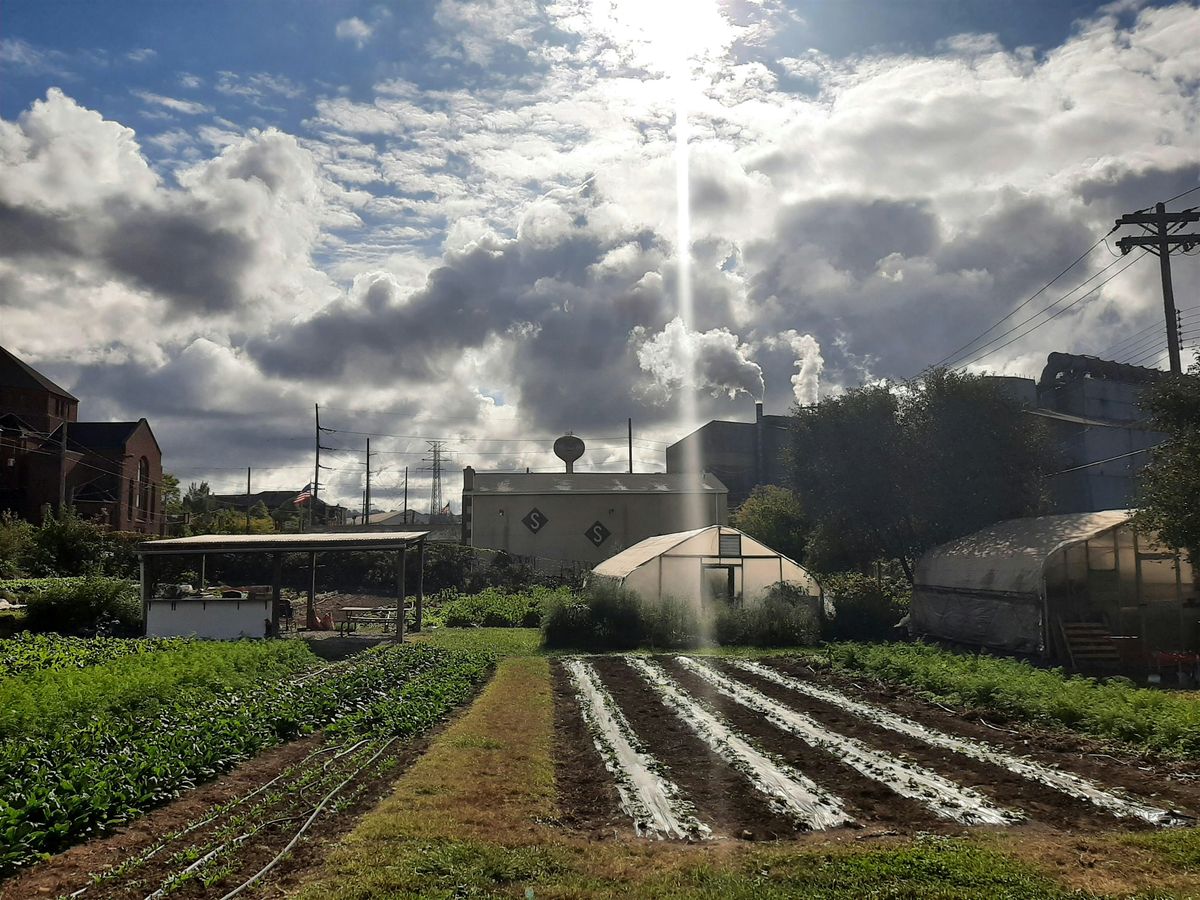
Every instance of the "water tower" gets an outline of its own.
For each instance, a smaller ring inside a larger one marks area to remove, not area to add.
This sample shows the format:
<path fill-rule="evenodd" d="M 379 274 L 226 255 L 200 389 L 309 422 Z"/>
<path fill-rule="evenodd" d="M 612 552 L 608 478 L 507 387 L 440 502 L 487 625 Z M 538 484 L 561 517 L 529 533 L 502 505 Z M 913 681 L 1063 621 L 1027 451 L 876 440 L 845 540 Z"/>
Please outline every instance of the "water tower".
<path fill-rule="evenodd" d="M 585 443 L 578 437 L 569 433 L 556 440 L 553 446 L 553 452 L 566 464 L 566 473 L 572 474 L 574 464 L 585 452 Z"/>

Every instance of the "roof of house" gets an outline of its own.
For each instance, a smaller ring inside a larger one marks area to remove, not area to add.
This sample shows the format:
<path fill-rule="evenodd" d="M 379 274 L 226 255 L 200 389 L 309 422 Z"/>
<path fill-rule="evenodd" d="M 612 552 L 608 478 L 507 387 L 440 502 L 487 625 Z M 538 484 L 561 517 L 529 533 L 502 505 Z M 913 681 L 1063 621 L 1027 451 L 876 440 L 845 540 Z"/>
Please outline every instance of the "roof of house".
<path fill-rule="evenodd" d="M 0 386 L 46 391 L 77 402 L 77 398 L 61 387 L 50 380 L 4 348 L 0 346 Z"/>
<path fill-rule="evenodd" d="M 930 550 L 919 560 L 915 575 L 916 588 L 960 588 L 1037 595 L 1042 591 L 1044 565 L 1056 551 L 1091 538 L 1130 521 L 1132 514 L 1127 510 L 1110 510 L 1097 512 L 1062 514 L 1006 520 Z"/>
<path fill-rule="evenodd" d="M 427 537 L 428 532 L 422 531 L 407 532 L 313 533 L 296 533 L 261 535 L 199 535 L 181 538 L 142 542 L 137 547 L 138 554 L 165 555 L 183 555 L 213 553 L 256 553 L 317 551 L 398 550 Z"/>
<path fill-rule="evenodd" d="M 718 494 L 727 493 L 727 487 L 714 475 L 705 472 L 702 481 L 690 474 L 669 474 L 573 473 L 541 474 L 475 472 L 471 493 L 488 495 L 607 494 L 611 493 L 644 494 L 689 493 Z"/>
<path fill-rule="evenodd" d="M 68 444 L 96 451 L 123 448 L 142 420 L 131 422 L 69 422 L 67 434 Z"/>

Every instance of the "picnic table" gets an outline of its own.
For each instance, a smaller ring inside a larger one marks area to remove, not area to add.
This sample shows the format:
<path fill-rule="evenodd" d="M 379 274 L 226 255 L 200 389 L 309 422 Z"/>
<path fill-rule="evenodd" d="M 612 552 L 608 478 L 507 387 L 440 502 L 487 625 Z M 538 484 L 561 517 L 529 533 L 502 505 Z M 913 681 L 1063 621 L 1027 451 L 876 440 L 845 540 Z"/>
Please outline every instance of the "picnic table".
<path fill-rule="evenodd" d="M 373 607 L 351 606 L 341 607 L 342 619 L 339 625 L 339 633 L 343 635 L 356 631 L 358 625 L 382 625 L 383 631 L 387 633 L 389 626 L 396 626 L 396 606 Z M 413 604 L 406 602 L 404 609 L 406 614 L 413 609 Z"/>

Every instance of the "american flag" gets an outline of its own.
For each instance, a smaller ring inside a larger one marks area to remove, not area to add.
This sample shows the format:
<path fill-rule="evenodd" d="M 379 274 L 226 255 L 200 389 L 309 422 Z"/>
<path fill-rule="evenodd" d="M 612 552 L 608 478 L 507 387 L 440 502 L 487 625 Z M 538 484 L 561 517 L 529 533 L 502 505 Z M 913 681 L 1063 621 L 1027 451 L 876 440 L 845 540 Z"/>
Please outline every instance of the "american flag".
<path fill-rule="evenodd" d="M 312 484 L 308 483 L 291 501 L 294 505 L 302 504 L 312 498 Z"/>

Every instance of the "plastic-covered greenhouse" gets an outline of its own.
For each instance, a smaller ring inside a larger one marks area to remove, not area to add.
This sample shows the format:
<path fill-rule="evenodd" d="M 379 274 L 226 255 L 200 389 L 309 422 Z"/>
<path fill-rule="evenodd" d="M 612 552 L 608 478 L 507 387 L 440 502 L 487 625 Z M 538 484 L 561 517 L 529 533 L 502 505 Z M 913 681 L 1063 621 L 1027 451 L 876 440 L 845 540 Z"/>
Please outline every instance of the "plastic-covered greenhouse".
<path fill-rule="evenodd" d="M 758 599 L 771 587 L 782 582 L 795 586 L 810 597 L 821 597 L 821 588 L 815 578 L 797 563 L 731 526 L 715 525 L 694 530 L 649 537 L 594 567 L 593 574 L 616 581 L 646 599 L 658 599 L 664 597 L 701 598 L 707 601 L 721 600 L 735 604 Z"/>
<path fill-rule="evenodd" d="M 929 551 L 917 564 L 909 630 L 917 634 L 1065 660 L 1074 655 L 1072 632 L 1091 625 L 1090 643 L 1119 644 L 1124 658 L 1140 660 L 1162 652 L 1196 652 L 1200 643 L 1200 614 L 1196 575 L 1186 559 L 1156 544 L 1152 536 L 1135 532 L 1128 510 L 1044 516 L 1005 521 Z"/>

